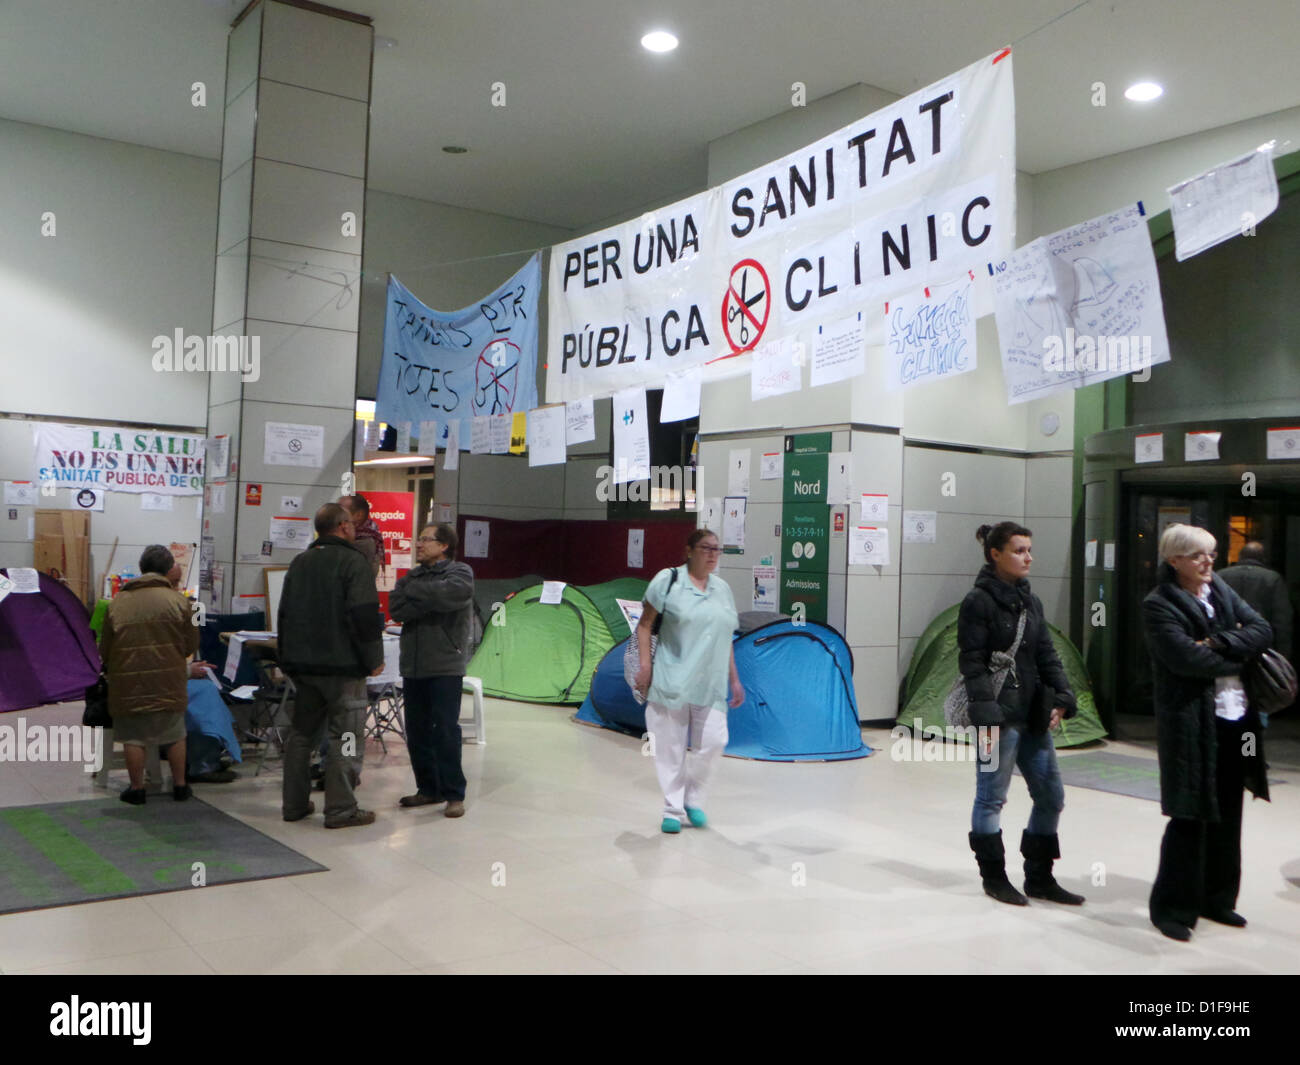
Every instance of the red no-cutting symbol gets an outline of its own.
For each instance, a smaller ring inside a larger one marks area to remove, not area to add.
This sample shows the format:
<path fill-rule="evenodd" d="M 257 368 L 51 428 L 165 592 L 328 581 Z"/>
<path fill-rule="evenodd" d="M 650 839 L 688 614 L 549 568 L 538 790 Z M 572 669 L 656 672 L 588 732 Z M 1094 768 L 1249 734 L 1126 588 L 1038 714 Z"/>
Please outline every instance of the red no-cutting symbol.
<path fill-rule="evenodd" d="M 746 259 L 737 263 L 732 269 L 722 308 L 722 326 L 733 355 L 752 350 L 758 343 L 765 329 L 770 313 L 770 281 L 763 267 L 755 259 Z"/>

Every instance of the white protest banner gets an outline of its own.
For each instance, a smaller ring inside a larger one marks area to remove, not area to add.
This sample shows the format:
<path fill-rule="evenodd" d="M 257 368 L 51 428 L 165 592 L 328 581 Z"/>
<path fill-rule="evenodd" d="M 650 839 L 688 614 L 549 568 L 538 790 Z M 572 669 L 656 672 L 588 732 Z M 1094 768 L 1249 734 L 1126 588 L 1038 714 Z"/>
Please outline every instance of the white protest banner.
<path fill-rule="evenodd" d="M 1176 260 L 1183 261 L 1237 235 L 1254 235 L 1256 223 L 1275 212 L 1280 201 L 1271 145 L 1263 150 L 1255 150 L 1169 188 L 1171 219 L 1174 227 Z"/>
<path fill-rule="evenodd" d="M 926 287 L 914 297 L 904 296 L 886 304 L 886 389 L 895 390 L 972 371 L 977 368 L 974 309 L 972 301 L 973 273 L 946 285 Z"/>
<path fill-rule="evenodd" d="M 1142 205 L 1138 203 L 1035 240 L 987 268 L 995 283 L 996 316 L 1008 402 L 1016 404 L 1139 371 L 1170 359 L 1156 264 Z"/>
<path fill-rule="evenodd" d="M 66 487 L 89 487 L 107 491 L 150 492 L 177 495 L 201 495 L 204 483 L 204 437 L 160 431 L 40 422 L 33 426 L 36 460 L 36 480 Z"/>
<path fill-rule="evenodd" d="M 1015 141 L 1011 51 L 1006 48 L 801 149 L 716 187 L 626 222 L 553 247 L 550 264 L 547 399 L 551 402 L 610 395 L 624 387 L 655 384 L 690 366 L 705 366 L 705 382 L 746 371 L 748 363 L 730 361 L 779 336 L 786 336 L 901 292 L 948 280 L 1009 254 L 1015 243 Z M 864 343 L 881 344 L 884 320 L 872 313 Z"/>

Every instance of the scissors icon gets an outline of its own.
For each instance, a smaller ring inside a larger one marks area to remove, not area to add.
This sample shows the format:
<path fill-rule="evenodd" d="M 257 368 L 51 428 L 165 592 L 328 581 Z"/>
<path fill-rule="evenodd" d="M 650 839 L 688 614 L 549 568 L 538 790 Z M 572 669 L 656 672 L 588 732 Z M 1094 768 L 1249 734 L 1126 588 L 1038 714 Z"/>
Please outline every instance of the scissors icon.
<path fill-rule="evenodd" d="M 741 275 L 741 289 L 737 297 L 739 304 L 728 309 L 728 322 L 734 322 L 737 318 L 741 319 L 739 337 L 742 347 L 749 343 L 749 326 L 748 319 L 752 317 L 747 311 L 766 296 L 766 291 L 762 290 L 751 298 L 746 299 L 747 285 L 749 270 L 744 270 Z"/>

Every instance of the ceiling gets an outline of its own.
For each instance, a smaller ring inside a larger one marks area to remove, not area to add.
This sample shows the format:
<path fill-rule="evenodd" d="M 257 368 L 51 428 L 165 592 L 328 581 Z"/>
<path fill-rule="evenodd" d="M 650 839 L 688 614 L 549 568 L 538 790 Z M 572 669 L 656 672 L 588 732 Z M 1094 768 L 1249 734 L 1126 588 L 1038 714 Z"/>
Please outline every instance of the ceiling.
<path fill-rule="evenodd" d="M 1300 4 L 1293 0 L 891 0 L 334 0 L 373 18 L 376 34 L 398 41 L 375 55 L 369 177 L 372 188 L 580 230 L 705 187 L 708 142 L 789 108 L 792 82 L 804 82 L 810 101 L 860 83 L 903 96 L 1011 42 L 1015 45 L 1018 169 L 1037 173 L 1300 105 L 1295 47 L 1300 38 Z M 190 85 L 204 80 L 210 101 L 221 100 L 227 28 L 246 0 L 0 0 L 0 117 L 216 159 L 220 153 L 221 109 L 191 107 Z M 640 35 L 653 27 L 671 28 L 683 43 L 669 55 L 651 55 L 639 46 Z M 1135 105 L 1122 98 L 1125 86 L 1144 77 L 1163 83 L 1166 95 L 1153 104 Z M 492 83 L 506 84 L 506 107 L 491 106 Z M 1092 106 L 1096 82 L 1106 86 L 1107 107 Z M 440 151 L 448 143 L 471 148 L 457 157 Z"/>

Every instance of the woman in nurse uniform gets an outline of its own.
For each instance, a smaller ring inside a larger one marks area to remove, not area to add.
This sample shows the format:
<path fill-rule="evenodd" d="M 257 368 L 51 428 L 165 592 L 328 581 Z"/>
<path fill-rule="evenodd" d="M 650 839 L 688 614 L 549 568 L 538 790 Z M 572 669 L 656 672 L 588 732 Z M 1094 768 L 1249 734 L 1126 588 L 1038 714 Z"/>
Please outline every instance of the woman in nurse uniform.
<path fill-rule="evenodd" d="M 646 722 L 664 801 L 661 828 L 664 833 L 680 833 L 683 820 L 700 829 L 708 824 L 704 808 L 709 773 L 727 741 L 726 710 L 742 705 L 746 695 L 737 675 L 731 640 L 738 621 L 732 592 L 726 582 L 715 574 L 722 548 L 715 533 L 702 528 L 692 533 L 687 542 L 687 557 L 684 565 L 659 572 L 648 586 L 638 631 L 641 664 L 634 687 L 646 698 Z M 652 662 L 650 650 L 652 627 L 661 613 L 663 617 Z"/>

